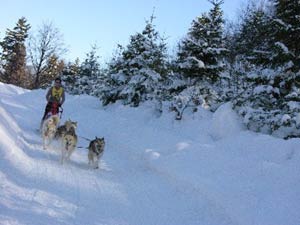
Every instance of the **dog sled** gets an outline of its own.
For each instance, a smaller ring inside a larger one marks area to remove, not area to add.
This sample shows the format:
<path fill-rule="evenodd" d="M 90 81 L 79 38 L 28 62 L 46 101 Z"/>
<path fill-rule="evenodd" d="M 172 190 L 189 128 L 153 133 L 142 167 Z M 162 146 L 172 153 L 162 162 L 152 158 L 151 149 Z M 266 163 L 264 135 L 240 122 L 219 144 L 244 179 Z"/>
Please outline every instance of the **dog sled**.
<path fill-rule="evenodd" d="M 58 103 L 54 102 L 53 101 L 50 105 L 50 109 L 47 114 L 46 113 L 45 119 L 47 119 L 52 116 L 54 115 L 58 115 L 61 118 L 62 117 L 63 109 Z"/>
<path fill-rule="evenodd" d="M 58 103 L 54 102 L 50 103 L 48 103 L 46 107 L 46 110 L 47 112 L 41 120 L 39 128 L 36 130 L 39 132 L 43 131 L 42 130 L 42 126 L 44 122 L 45 121 L 49 119 L 49 118 L 53 116 L 57 116 L 60 120 L 61 118 L 63 113 L 63 109 Z"/>

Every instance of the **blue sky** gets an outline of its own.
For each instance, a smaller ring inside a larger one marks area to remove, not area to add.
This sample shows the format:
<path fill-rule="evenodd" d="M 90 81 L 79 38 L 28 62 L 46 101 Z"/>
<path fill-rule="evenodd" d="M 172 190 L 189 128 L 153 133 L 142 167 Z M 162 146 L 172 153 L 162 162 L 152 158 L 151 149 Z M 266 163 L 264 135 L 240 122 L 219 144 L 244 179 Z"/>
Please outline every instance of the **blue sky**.
<path fill-rule="evenodd" d="M 77 56 L 82 60 L 90 50 L 92 45 L 96 43 L 99 48 L 98 52 L 102 59 L 106 60 L 111 56 L 118 43 L 124 45 L 128 44 L 129 36 L 141 31 L 145 25 L 145 20 L 149 19 L 155 6 L 155 14 L 156 18 L 154 22 L 156 28 L 163 36 L 168 37 L 167 42 L 171 50 L 176 44 L 187 32 L 193 19 L 210 9 L 212 5 L 206 0 L 111 0 L 26 0 L 0 0 L 2 9 L 0 15 L 0 37 L 2 38 L 7 28 L 13 28 L 20 17 L 25 16 L 32 27 L 31 31 L 36 30 L 43 22 L 48 21 L 52 22 L 60 31 L 64 37 L 64 41 L 69 51 L 64 57 L 73 61 Z M 242 5 L 245 4 L 246 0 L 225 0 L 223 7 L 225 18 L 230 19 L 234 19 Z"/>

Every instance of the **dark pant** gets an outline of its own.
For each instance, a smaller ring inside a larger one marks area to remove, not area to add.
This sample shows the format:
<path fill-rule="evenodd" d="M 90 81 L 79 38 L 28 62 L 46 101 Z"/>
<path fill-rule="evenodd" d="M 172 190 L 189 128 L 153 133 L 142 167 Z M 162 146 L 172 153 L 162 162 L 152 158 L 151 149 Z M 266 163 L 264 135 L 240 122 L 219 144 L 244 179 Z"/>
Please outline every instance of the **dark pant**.
<path fill-rule="evenodd" d="M 57 103 L 49 102 L 48 102 L 45 108 L 44 116 L 43 116 L 42 120 L 46 120 L 45 119 L 47 116 L 49 112 L 51 112 L 53 116 L 54 115 L 55 115 L 59 113 L 59 108 Z"/>

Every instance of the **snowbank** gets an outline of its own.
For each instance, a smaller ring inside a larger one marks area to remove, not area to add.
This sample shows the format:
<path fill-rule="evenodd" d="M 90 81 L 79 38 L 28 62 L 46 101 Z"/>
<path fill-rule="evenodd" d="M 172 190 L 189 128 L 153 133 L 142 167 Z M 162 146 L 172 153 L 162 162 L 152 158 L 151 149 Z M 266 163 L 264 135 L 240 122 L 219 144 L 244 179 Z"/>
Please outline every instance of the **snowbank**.
<path fill-rule="evenodd" d="M 220 106 L 213 115 L 212 121 L 211 134 L 215 139 L 220 139 L 235 135 L 244 130 L 244 127 L 238 116 L 232 108 L 232 104 L 229 102 Z"/>

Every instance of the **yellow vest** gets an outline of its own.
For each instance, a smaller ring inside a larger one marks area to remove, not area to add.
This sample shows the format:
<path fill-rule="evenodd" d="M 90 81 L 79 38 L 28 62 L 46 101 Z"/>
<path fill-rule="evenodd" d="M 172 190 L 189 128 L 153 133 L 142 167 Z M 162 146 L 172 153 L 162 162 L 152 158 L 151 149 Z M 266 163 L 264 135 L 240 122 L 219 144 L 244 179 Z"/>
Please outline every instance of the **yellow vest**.
<path fill-rule="evenodd" d="M 60 86 L 57 90 L 55 87 L 52 87 L 51 98 L 57 102 L 60 102 L 60 100 L 62 96 L 63 92 L 63 88 L 61 87 Z"/>

